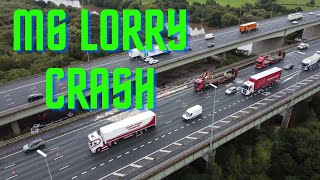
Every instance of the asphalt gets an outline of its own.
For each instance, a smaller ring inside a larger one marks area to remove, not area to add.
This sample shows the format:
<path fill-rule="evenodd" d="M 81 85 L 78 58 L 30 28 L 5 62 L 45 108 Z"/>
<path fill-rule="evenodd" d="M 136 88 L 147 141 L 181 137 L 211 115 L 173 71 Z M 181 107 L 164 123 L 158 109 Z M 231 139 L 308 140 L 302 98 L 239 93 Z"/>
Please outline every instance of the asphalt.
<path fill-rule="evenodd" d="M 213 103 L 214 89 L 209 89 L 201 93 L 195 92 L 192 88 L 188 88 L 180 93 L 165 99 L 158 101 L 158 109 L 155 111 L 158 116 L 157 127 L 149 130 L 141 136 L 132 138 L 122 141 L 103 152 L 98 154 L 92 154 L 89 149 L 87 142 L 87 135 L 102 126 L 111 122 L 107 120 L 98 122 L 75 132 L 70 132 L 58 137 L 56 137 L 48 141 L 43 151 L 48 155 L 47 158 L 53 179 L 98 179 L 106 176 L 111 179 L 115 177 L 112 173 L 122 168 L 128 174 L 130 174 L 129 170 L 124 167 L 166 146 L 199 130 L 208 126 L 211 122 Z M 285 60 L 268 68 L 277 66 L 282 68 L 289 63 L 293 63 L 296 66 L 291 70 L 283 72 L 281 81 L 273 86 L 248 97 L 239 93 L 232 95 L 225 95 L 224 92 L 227 86 L 233 85 L 238 87 L 244 81 L 248 80 L 250 76 L 262 71 L 256 69 L 252 66 L 245 68 L 239 72 L 239 78 L 228 84 L 224 84 L 218 87 L 216 104 L 215 125 L 220 126 L 215 132 L 220 131 L 238 122 L 240 120 L 224 122 L 221 120 L 243 109 L 247 108 L 253 104 L 286 89 L 295 83 L 301 60 L 311 55 L 317 50 L 319 50 L 319 43 L 313 45 L 308 49 L 304 51 L 298 51 L 293 48 L 287 54 Z M 35 152 L 27 154 L 20 152 L 15 153 L 0 157 L 0 175 L 1 179 L 49 179 L 48 173 L 44 158 L 40 156 Z M 189 122 L 185 122 L 181 121 L 181 116 L 187 108 L 199 103 L 204 109 L 202 117 Z M 156 155 L 158 160 L 151 162 L 144 162 L 146 166 L 141 168 L 135 173 L 142 172 L 152 166 L 166 159 L 197 142 L 201 141 L 201 137 L 196 141 L 185 142 L 187 145 L 177 149 L 168 155 L 165 153 Z M 316 74 L 320 74 L 320 67 L 312 71 L 304 72 L 300 73 L 298 82 L 302 81 Z M 314 79 L 301 86 L 300 88 L 305 87 L 318 80 Z M 279 99 L 284 98 L 288 95 L 282 95 Z"/>
<path fill-rule="evenodd" d="M 292 23 L 287 20 L 287 15 L 282 17 L 279 17 L 268 20 L 261 21 L 259 30 L 248 33 L 239 33 L 238 26 L 221 29 L 215 32 L 216 38 L 212 40 L 205 40 L 203 36 L 191 37 L 189 41 L 193 51 L 188 52 L 174 52 L 170 54 L 158 56 L 160 63 L 168 61 L 178 61 L 178 58 L 190 54 L 200 51 L 207 48 L 207 43 L 211 42 L 215 42 L 215 47 L 212 48 L 213 50 L 218 47 L 225 46 L 235 41 L 258 35 L 264 35 L 271 31 L 285 27 L 295 27 Z M 0 101 L 3 102 L 0 108 L 0 113 L 15 109 L 27 103 L 27 96 L 33 93 L 41 93 L 45 95 L 45 75 L 38 76 L 8 84 L 0 86 Z M 111 71 L 118 67 L 124 67 L 132 69 L 143 67 L 153 67 L 148 64 L 139 60 L 129 60 L 128 54 L 118 56 L 102 58 L 101 60 L 85 64 L 82 67 L 89 71 L 93 68 L 100 67 L 104 67 Z M 299 24 L 316 19 L 320 19 L 316 14 L 320 13 L 320 10 L 315 10 L 313 15 L 306 14 L 302 20 L 298 20 Z M 67 92 L 67 83 L 57 82 L 57 93 Z"/>

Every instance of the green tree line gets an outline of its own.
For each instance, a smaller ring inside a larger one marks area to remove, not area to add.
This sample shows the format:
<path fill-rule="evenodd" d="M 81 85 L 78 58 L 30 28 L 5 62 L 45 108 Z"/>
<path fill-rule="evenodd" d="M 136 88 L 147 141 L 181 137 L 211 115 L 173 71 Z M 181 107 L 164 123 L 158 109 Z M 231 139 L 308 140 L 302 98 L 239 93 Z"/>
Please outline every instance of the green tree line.
<path fill-rule="evenodd" d="M 45 72 L 49 67 L 64 67 L 70 65 L 76 65 L 83 62 L 88 61 L 87 53 L 80 50 L 80 31 L 81 33 L 80 9 L 62 5 L 58 6 L 51 2 L 45 3 L 44 1 L 26 0 L 7 0 L 0 3 L 0 7 L 2 11 L 0 15 L 0 83 L 1 83 Z M 68 23 L 69 31 L 69 48 L 67 53 L 57 53 L 50 51 L 43 53 L 17 53 L 12 50 L 13 44 L 13 14 L 15 10 L 20 8 L 29 10 L 32 9 L 41 9 L 45 13 L 54 8 L 62 9 L 68 13 L 69 19 Z M 203 23 L 211 27 L 225 27 L 239 23 L 239 17 L 241 13 L 241 22 L 245 22 L 265 19 L 270 17 L 271 5 L 271 0 L 262 0 L 254 4 L 244 4 L 241 9 L 228 6 L 224 7 L 219 5 L 213 0 L 208 0 L 203 4 L 195 2 L 190 5 L 186 0 L 158 0 L 153 3 L 142 6 L 141 1 L 137 0 L 79 0 L 84 4 L 93 4 L 100 7 L 116 9 L 120 11 L 124 9 L 139 9 L 143 11 L 146 9 L 152 9 L 159 8 L 165 11 L 169 8 L 173 8 L 177 10 L 183 8 L 187 9 L 189 13 L 189 21 L 195 23 L 200 23 L 203 18 Z M 92 37 L 91 42 L 99 44 L 99 15 L 91 14 L 91 31 Z M 295 10 L 289 10 L 275 3 L 273 5 L 273 16 L 284 15 Z M 110 53 L 101 51 L 94 53 L 89 53 L 89 60 L 110 55 Z M 142 39 L 144 38 L 142 34 Z"/>

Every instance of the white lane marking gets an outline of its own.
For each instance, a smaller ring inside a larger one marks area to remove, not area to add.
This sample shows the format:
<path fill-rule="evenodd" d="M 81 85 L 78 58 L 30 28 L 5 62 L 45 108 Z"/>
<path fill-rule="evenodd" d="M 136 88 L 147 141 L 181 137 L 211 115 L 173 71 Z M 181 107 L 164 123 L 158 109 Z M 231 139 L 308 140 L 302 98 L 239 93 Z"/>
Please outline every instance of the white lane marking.
<path fill-rule="evenodd" d="M 122 156 L 123 155 L 119 155 L 118 157 L 117 155 L 117 158 L 121 158 Z"/>
<path fill-rule="evenodd" d="M 15 175 L 10 177 L 5 180 L 9 180 L 17 176 L 17 174 Z"/>
<path fill-rule="evenodd" d="M 146 144 L 148 144 L 152 143 L 152 141 L 150 141 Z"/>
<path fill-rule="evenodd" d="M 200 131 L 198 131 L 198 133 L 203 134 L 208 134 L 208 132 Z"/>
<path fill-rule="evenodd" d="M 169 135 L 173 132 L 169 132 L 168 135 Z"/>
<path fill-rule="evenodd" d="M 141 148 L 145 146 L 143 145 L 140 146 Z"/>
<path fill-rule="evenodd" d="M 103 152 L 109 149 L 110 148 L 106 148 L 102 150 L 100 151 Z"/>
<path fill-rule="evenodd" d="M 174 142 L 173 144 L 175 145 L 182 146 L 182 144 L 180 143 Z"/>
<path fill-rule="evenodd" d="M 177 129 L 174 130 L 175 132 L 179 130 Z"/>
<path fill-rule="evenodd" d="M 106 163 L 102 163 L 102 164 L 99 165 L 102 166 Z"/>
<path fill-rule="evenodd" d="M 60 170 L 62 170 L 69 167 L 69 165 L 68 165 L 66 166 L 65 166 L 59 169 Z"/>
<path fill-rule="evenodd" d="M 81 173 L 82 175 L 87 173 L 87 171 Z"/>
<path fill-rule="evenodd" d="M 126 174 L 117 173 L 113 173 L 113 175 L 121 177 L 124 177 L 125 175 Z"/>
<path fill-rule="evenodd" d="M 64 157 L 63 155 L 60 156 L 54 159 L 55 160 L 57 160 Z"/>
<path fill-rule="evenodd" d="M 239 118 L 239 116 L 235 116 L 233 115 L 229 117 L 235 118 Z"/>
<path fill-rule="evenodd" d="M 255 109 L 259 109 L 257 107 L 250 106 L 247 108 Z"/>
<path fill-rule="evenodd" d="M 156 138 L 155 141 L 156 141 L 160 138 Z"/>
<path fill-rule="evenodd" d="M 11 167 L 15 165 L 16 164 L 12 164 L 3 168 L 6 169 Z"/>
<path fill-rule="evenodd" d="M 248 114 L 250 112 L 246 111 L 240 110 L 242 111 L 238 111 L 242 113 L 247 113 Z"/>
<path fill-rule="evenodd" d="M 159 152 L 170 153 L 172 151 L 164 150 L 160 149 Z"/>
<path fill-rule="evenodd" d="M 131 152 L 127 152 L 124 154 L 129 154 Z"/>
<path fill-rule="evenodd" d="M 166 136 L 164 135 L 161 136 L 162 138 Z"/>
<path fill-rule="evenodd" d="M 130 166 L 138 168 L 141 168 L 143 166 L 135 164 L 130 164 Z"/>
<path fill-rule="evenodd" d="M 178 102 L 182 100 L 180 99 L 178 100 L 175 101 Z"/>
<path fill-rule="evenodd" d="M 60 147 L 56 147 L 51 149 L 50 148 L 50 152 L 59 148 Z"/>
<path fill-rule="evenodd" d="M 171 121 L 169 121 L 164 124 L 172 123 L 171 122 Z"/>
<path fill-rule="evenodd" d="M 154 160 L 154 158 L 150 157 L 144 157 L 144 159 L 150 160 Z"/>
<path fill-rule="evenodd" d="M 14 153 L 8 155 L 0 158 L 0 160 L 4 159 L 8 157 L 12 156 L 21 152 L 23 152 L 23 150 L 19 150 L 21 151 L 18 151 Z"/>
<path fill-rule="evenodd" d="M 181 127 L 179 128 L 182 129 L 185 127 L 183 126 Z"/>
<path fill-rule="evenodd" d="M 276 95 L 272 95 L 272 97 L 275 97 L 280 98 L 281 96 Z"/>
<path fill-rule="evenodd" d="M 97 169 L 95 168 L 97 167 L 93 167 L 93 168 L 90 169 L 92 170 Z"/>
<path fill-rule="evenodd" d="M 187 139 L 191 139 L 196 140 L 198 138 L 194 137 L 186 136 Z"/>
<path fill-rule="evenodd" d="M 8 106 L 16 104 L 14 103 L 16 102 L 11 102 L 13 103 L 7 104 Z"/>
<path fill-rule="evenodd" d="M 265 103 L 258 102 L 255 104 L 266 105 L 266 103 Z"/>
<path fill-rule="evenodd" d="M 78 176 L 74 176 L 74 177 L 71 178 L 73 179 L 78 178 L 76 177 Z"/>
<path fill-rule="evenodd" d="M 269 101 L 274 101 L 274 99 L 263 99 Z"/>
<path fill-rule="evenodd" d="M 133 151 L 137 150 L 137 148 L 134 148 Z"/>
<path fill-rule="evenodd" d="M 107 162 L 112 162 L 114 160 L 112 159 L 111 159 Z"/>
<path fill-rule="evenodd" d="M 219 122 L 228 123 L 231 121 L 224 121 L 220 120 Z"/>
<path fill-rule="evenodd" d="M 306 54 L 300 51 L 297 52 L 300 54 L 301 54 L 305 55 Z"/>
<path fill-rule="evenodd" d="M 191 125 L 189 124 L 185 125 L 187 126 Z"/>
<path fill-rule="evenodd" d="M 6 99 L 5 101 L 9 101 L 13 99 L 11 97 L 10 99 Z"/>
<path fill-rule="evenodd" d="M 194 124 L 196 121 L 191 122 Z"/>
<path fill-rule="evenodd" d="M 208 127 L 219 128 L 221 127 L 219 126 L 211 126 L 211 125 Z"/>

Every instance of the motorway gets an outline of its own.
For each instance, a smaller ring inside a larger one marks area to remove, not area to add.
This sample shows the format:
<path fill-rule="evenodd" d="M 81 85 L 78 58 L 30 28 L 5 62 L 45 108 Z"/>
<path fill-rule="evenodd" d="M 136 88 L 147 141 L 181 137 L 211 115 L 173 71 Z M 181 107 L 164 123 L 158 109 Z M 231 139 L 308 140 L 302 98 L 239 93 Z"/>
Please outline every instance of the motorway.
<path fill-rule="evenodd" d="M 141 136 L 132 138 L 122 141 L 99 154 L 92 154 L 88 148 L 87 139 L 87 135 L 101 126 L 111 123 L 107 120 L 89 127 L 54 138 L 48 141 L 43 151 L 48 154 L 47 158 L 53 179 L 79 179 L 83 180 L 92 179 L 113 179 L 129 172 L 125 169 L 130 165 L 133 166 L 141 172 L 145 170 L 142 166 L 151 167 L 186 148 L 189 147 L 197 141 L 196 139 L 186 139 L 182 144 L 177 143 L 170 148 L 171 154 L 167 151 L 163 151 L 159 154 L 153 156 L 153 158 L 160 158 L 154 162 L 149 158 L 144 157 L 189 135 L 199 130 L 207 127 L 211 123 L 214 89 L 209 89 L 201 93 L 195 92 L 191 87 L 177 94 L 162 100 L 158 100 L 158 109 L 155 111 L 158 116 L 158 120 L 156 128 L 150 129 Z M 287 51 L 287 55 L 283 62 L 269 67 L 277 67 L 281 68 L 290 63 L 295 64 L 294 68 L 283 72 L 281 81 L 271 87 L 267 88 L 248 97 L 239 93 L 232 95 L 225 95 L 224 92 L 227 86 L 233 85 L 238 86 L 250 76 L 262 71 L 256 69 L 252 66 L 245 68 L 239 72 L 239 77 L 230 83 L 219 86 L 217 90 L 217 95 L 215 115 L 215 132 L 220 131 L 239 122 L 229 117 L 238 113 L 245 113 L 264 104 L 276 102 L 272 97 L 280 99 L 285 97 L 293 92 L 292 86 L 296 81 L 301 60 L 319 50 L 320 44 L 319 40 L 317 43 L 312 45 L 306 51 L 298 51 L 293 48 Z M 0 157 L 0 180 L 50 179 L 48 173 L 44 158 L 40 156 L 35 152 L 27 154 L 20 152 Z M 305 87 L 314 82 L 318 82 L 320 78 L 320 67 L 312 71 L 301 72 L 299 76 L 297 89 Z M 189 122 L 185 122 L 181 121 L 181 116 L 187 108 L 196 104 L 200 104 L 204 109 L 202 117 Z M 118 173 L 119 168 L 123 173 Z M 209 136 L 205 132 L 203 136 Z M 116 174 L 110 174 L 117 171 Z M 285 91 L 288 93 L 281 93 Z M 179 145 L 187 144 L 183 146 Z"/>
<path fill-rule="evenodd" d="M 166 55 L 162 55 L 157 58 L 160 62 L 173 61 L 177 61 L 177 58 L 190 54 L 195 53 L 206 48 L 208 42 L 214 42 L 215 46 L 222 46 L 237 40 L 244 39 L 254 35 L 262 35 L 266 34 L 270 31 L 286 27 L 292 27 L 296 26 L 287 20 L 287 16 L 283 16 L 267 20 L 261 21 L 259 30 L 248 33 L 240 33 L 237 26 L 221 29 L 214 33 L 216 38 L 212 40 L 205 40 L 203 36 L 191 37 L 189 41 L 193 51 L 187 52 L 176 52 Z M 18 108 L 23 105 L 28 103 L 27 100 L 27 96 L 33 93 L 41 93 L 45 95 L 45 75 L 38 76 L 8 84 L 0 86 L 0 100 L 2 103 L 0 107 L 0 114 Z M 109 57 L 100 60 L 85 64 L 82 67 L 89 71 L 93 68 L 100 67 L 104 67 L 110 70 L 112 70 L 118 67 L 126 67 L 133 70 L 139 67 L 153 67 L 148 64 L 139 60 L 130 60 L 127 52 L 126 54 L 113 57 Z M 313 15 L 305 14 L 305 17 L 301 20 L 297 20 L 301 23 L 316 19 L 320 19 L 316 14 L 320 13 L 320 10 L 316 10 Z M 57 82 L 57 88 L 56 93 L 67 92 L 67 83 Z M 213 50 L 217 47 L 213 47 L 212 50 Z"/>

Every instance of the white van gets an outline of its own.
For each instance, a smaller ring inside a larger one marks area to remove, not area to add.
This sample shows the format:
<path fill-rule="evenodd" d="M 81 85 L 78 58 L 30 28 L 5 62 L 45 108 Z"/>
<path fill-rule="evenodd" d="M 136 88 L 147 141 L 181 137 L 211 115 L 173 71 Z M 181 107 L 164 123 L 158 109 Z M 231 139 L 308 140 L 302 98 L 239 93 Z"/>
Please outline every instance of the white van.
<path fill-rule="evenodd" d="M 196 117 L 201 115 L 202 113 L 202 107 L 200 105 L 196 105 L 192 107 L 186 110 L 186 111 L 182 116 L 182 117 L 184 121 L 188 121 L 195 118 Z"/>
<path fill-rule="evenodd" d="M 211 33 L 207 34 L 205 36 L 206 41 L 207 40 L 216 38 L 215 37 L 215 35 Z"/>

